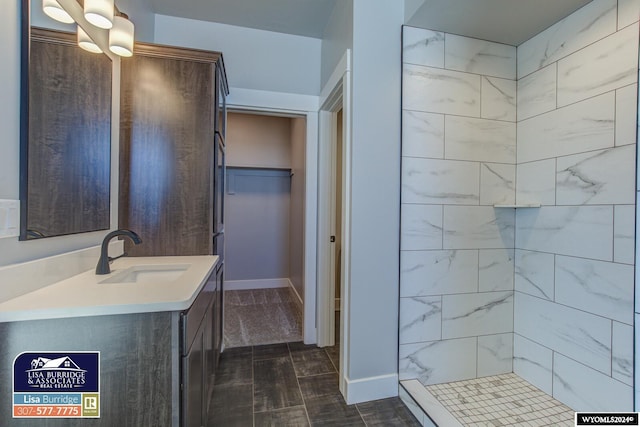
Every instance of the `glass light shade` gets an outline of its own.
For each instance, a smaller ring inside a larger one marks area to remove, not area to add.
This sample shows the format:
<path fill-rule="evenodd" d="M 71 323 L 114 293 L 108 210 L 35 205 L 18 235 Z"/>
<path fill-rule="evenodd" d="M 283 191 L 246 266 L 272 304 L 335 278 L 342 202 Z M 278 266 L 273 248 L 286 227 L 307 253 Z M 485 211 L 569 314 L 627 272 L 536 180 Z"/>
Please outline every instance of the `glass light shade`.
<path fill-rule="evenodd" d="M 42 4 L 43 12 L 48 16 L 55 20 L 60 22 L 69 24 L 75 22 L 74 20 L 60 4 L 55 0 L 42 0 Z"/>
<path fill-rule="evenodd" d="M 109 32 L 109 47 L 110 51 L 117 55 L 121 56 L 128 57 L 133 55 L 134 35 L 134 24 L 129 20 L 120 16 L 116 16 L 114 20 L 114 26 Z"/>
<path fill-rule="evenodd" d="M 95 53 L 103 53 L 99 46 L 95 44 L 95 43 L 87 33 L 79 26 L 77 26 L 77 39 L 79 47 L 90 52 Z"/>
<path fill-rule="evenodd" d="M 109 29 L 113 27 L 114 17 L 114 0 L 84 0 L 84 15 L 86 20 L 97 27 L 104 29 Z"/>

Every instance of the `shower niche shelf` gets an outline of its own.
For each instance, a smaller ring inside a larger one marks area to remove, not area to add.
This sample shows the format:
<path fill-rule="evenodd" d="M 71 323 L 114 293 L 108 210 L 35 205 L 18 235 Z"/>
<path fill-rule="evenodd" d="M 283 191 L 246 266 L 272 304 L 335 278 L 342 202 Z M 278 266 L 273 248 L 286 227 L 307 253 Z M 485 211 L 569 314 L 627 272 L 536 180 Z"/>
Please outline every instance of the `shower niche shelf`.
<path fill-rule="evenodd" d="M 519 203 L 515 204 L 493 204 L 494 208 L 540 208 L 542 204 L 538 203 Z"/>

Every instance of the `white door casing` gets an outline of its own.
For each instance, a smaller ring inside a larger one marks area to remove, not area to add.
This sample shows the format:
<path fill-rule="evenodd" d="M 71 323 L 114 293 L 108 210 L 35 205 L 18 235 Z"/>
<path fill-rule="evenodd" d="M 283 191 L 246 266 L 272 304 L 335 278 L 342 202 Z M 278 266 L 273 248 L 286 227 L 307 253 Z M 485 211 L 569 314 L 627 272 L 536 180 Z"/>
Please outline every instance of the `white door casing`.
<path fill-rule="evenodd" d="M 318 171 L 318 328 L 318 346 L 334 345 L 335 335 L 335 289 L 334 285 L 335 269 L 335 245 L 330 242 L 329 237 L 335 234 L 335 223 L 334 192 L 336 176 L 335 171 L 335 152 L 337 143 L 336 134 L 338 112 L 342 109 L 342 213 L 342 233 L 340 316 L 340 390 L 344 394 L 348 372 L 345 372 L 349 355 L 349 304 L 350 270 L 351 178 L 351 52 L 347 49 L 321 93 L 319 122 Z"/>

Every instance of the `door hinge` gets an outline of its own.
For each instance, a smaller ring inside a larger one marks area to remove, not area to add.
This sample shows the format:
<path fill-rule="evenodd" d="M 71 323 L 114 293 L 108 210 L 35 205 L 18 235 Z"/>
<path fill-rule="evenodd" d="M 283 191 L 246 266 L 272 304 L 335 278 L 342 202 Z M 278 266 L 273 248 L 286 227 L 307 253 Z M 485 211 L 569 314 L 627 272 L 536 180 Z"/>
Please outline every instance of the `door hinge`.
<path fill-rule="evenodd" d="M 331 237 L 330 235 L 330 242 L 333 243 L 336 241 L 336 237 L 332 235 Z"/>

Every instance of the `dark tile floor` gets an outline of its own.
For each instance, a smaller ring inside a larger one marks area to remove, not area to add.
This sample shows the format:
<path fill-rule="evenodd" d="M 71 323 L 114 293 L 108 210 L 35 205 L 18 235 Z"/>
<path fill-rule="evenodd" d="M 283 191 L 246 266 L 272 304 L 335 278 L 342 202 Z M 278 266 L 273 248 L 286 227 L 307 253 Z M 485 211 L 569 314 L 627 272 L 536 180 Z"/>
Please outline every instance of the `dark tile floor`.
<path fill-rule="evenodd" d="M 398 397 L 347 406 L 338 388 L 338 353 L 335 347 L 323 349 L 297 342 L 228 349 L 222 354 L 216 380 L 209 418 L 210 425 L 223 427 L 300 426 L 421 426 Z"/>
<path fill-rule="evenodd" d="M 283 343 L 302 340 L 302 307 L 292 288 L 274 288 L 270 289 L 264 289 L 225 291 L 224 296 L 224 323 L 225 327 L 224 340 L 226 348 L 250 346 L 278 343 Z"/>

